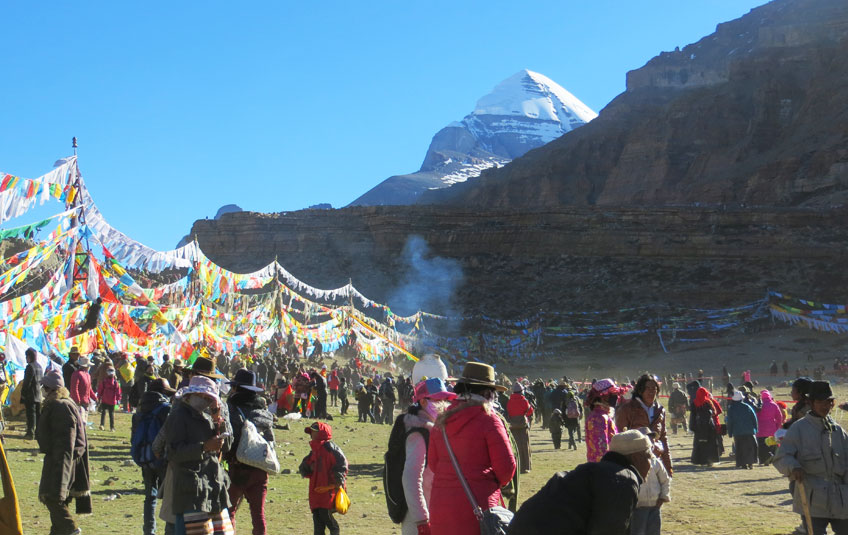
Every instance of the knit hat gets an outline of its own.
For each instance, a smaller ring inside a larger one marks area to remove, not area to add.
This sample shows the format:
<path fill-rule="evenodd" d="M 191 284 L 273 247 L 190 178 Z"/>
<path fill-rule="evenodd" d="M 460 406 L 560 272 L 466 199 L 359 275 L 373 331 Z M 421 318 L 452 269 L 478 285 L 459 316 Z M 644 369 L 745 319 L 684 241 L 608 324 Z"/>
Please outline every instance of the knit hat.
<path fill-rule="evenodd" d="M 612 437 L 609 446 L 609 450 L 624 455 L 629 455 L 635 453 L 650 451 L 652 444 L 650 439 L 640 431 L 635 429 L 631 429 L 622 433 L 617 434 Z"/>
<path fill-rule="evenodd" d="M 57 389 L 65 386 L 62 374 L 55 368 L 52 368 L 49 372 L 44 375 L 41 380 L 41 385 L 48 389 L 53 390 L 57 390 Z"/>
<path fill-rule="evenodd" d="M 512 385 L 512 389 L 513 393 L 523 393 L 524 389 L 524 388 L 521 383 L 517 382 Z"/>

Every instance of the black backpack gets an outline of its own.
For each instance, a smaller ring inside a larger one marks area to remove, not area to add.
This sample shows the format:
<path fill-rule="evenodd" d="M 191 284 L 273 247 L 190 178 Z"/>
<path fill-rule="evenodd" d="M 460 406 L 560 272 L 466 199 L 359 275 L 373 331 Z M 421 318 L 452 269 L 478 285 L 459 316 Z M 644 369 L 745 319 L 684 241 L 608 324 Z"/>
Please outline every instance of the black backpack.
<path fill-rule="evenodd" d="M 406 440 L 411 433 L 419 432 L 424 438 L 425 444 L 429 445 L 429 430 L 423 427 L 415 427 L 407 431 L 404 422 L 405 412 L 397 416 L 390 435 L 387 451 L 384 456 L 383 479 L 383 485 L 389 516 L 394 523 L 401 523 L 408 510 L 403 487 L 403 473 L 406 453 L 405 449 Z"/>

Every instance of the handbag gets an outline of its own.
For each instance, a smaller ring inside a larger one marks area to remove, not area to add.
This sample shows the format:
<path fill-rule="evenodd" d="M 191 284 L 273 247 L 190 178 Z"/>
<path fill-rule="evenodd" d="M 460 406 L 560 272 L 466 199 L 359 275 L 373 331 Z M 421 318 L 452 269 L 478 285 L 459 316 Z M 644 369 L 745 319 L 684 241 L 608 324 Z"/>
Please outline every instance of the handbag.
<path fill-rule="evenodd" d="M 340 487 L 337 492 L 335 498 L 335 509 L 338 513 L 343 515 L 347 513 L 349 509 L 351 502 L 347 493 L 346 492 L 344 487 Z"/>
<path fill-rule="evenodd" d="M 243 464 L 260 469 L 269 473 L 278 473 L 280 469 L 279 463 L 273 442 L 268 442 L 258 431 L 253 423 L 245 417 L 240 408 L 238 410 L 244 421 L 238 447 L 236 453 L 237 460 Z"/>
<path fill-rule="evenodd" d="M 513 517 L 513 513 L 504 507 L 496 506 L 484 510 L 478 505 L 468 484 L 462 473 L 457 460 L 453 452 L 444 427 L 441 427 L 442 432 L 448 453 L 459 480 L 473 509 L 475 515 L 479 522 L 481 535 L 505 535 L 508 527 Z"/>

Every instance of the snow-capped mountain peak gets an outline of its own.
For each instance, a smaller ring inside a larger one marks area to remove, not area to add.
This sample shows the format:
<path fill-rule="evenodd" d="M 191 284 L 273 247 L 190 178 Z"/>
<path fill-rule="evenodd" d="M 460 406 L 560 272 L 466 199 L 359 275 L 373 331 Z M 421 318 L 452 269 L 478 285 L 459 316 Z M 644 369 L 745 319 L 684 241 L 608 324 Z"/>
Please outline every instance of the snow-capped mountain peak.
<path fill-rule="evenodd" d="M 413 204 L 423 191 L 448 187 L 477 176 L 484 170 L 491 167 L 501 167 L 530 150 L 546 144 L 595 118 L 597 114 L 561 86 L 544 75 L 528 70 L 522 70 L 497 85 L 492 92 L 479 99 L 474 111 L 459 121 L 452 122 L 433 137 L 421 168 L 415 173 L 391 177 L 354 201 L 352 205 Z"/>
<path fill-rule="evenodd" d="M 598 115 L 573 95 L 551 79 L 541 74 L 525 69 L 508 78 L 496 86 L 492 92 L 478 100 L 476 107 L 471 115 L 487 115 L 518 116 L 559 122 L 570 126 L 575 116 L 582 125 Z"/>

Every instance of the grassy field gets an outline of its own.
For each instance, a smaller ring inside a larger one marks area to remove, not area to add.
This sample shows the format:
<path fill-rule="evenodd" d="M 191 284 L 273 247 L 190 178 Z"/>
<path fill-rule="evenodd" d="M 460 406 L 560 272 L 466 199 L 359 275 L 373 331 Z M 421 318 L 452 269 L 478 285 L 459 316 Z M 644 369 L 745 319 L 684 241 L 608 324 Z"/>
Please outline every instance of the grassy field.
<path fill-rule="evenodd" d="M 790 534 L 800 518 L 792 513 L 786 480 L 772 467 L 756 467 L 752 470 L 735 470 L 733 460 L 727 456 L 712 469 L 695 468 L 688 462 L 692 437 L 682 433 L 669 438 L 676 471 L 672 486 L 672 502 L 663 508 L 665 534 L 724 535 L 730 533 L 763 534 Z M 812 351 L 815 364 L 828 364 L 841 350 L 844 338 L 795 329 L 776 334 L 733 340 L 728 344 L 665 355 L 636 355 L 623 350 L 614 355 L 569 356 L 565 364 L 549 362 L 520 367 L 521 371 L 531 376 L 554 377 L 566 372 L 573 376 L 636 376 L 644 367 L 658 373 L 704 369 L 706 374 L 718 373 L 724 360 L 735 368 L 734 375 L 744 367 L 763 371 L 774 357 L 780 363 L 785 355 L 793 369 Z M 95 514 L 77 519 L 85 534 L 101 535 L 142 531 L 141 471 L 129 461 L 129 414 L 116 414 L 117 432 L 90 430 L 92 485 Z M 400 534 L 399 526 L 392 524 L 387 516 L 380 477 L 381 462 L 391 426 L 356 423 L 355 405 L 350 416 L 338 417 L 336 409 L 331 409 L 334 439 L 347 455 L 351 467 L 348 488 L 353 503 L 349 514 L 338 517 L 343 533 L 363 535 Z M 296 424 L 289 430 L 275 429 L 281 466 L 292 473 L 271 476 L 266 511 L 270 534 L 300 534 L 312 531 L 307 499 L 307 481 L 297 476 L 296 467 L 309 450 L 303 424 Z M 25 533 L 48 533 L 50 523 L 46 508 L 36 500 L 42 458 L 34 441 L 23 441 L 23 422 L 12 420 L 13 429 L 6 432 L 6 447 L 22 508 Z M 585 461 L 585 447 L 580 443 L 578 451 L 554 450 L 548 432 L 537 427 L 531 430 L 534 470 L 521 478 L 522 499 L 537 491 L 555 471 L 568 470 Z M 237 516 L 237 533 L 250 533 L 250 516 L 245 503 Z M 761 379 L 761 384 L 774 386 L 777 399 L 788 399 L 789 387 L 779 386 L 783 378 Z M 839 385 L 836 390 L 840 400 L 848 399 L 848 387 Z M 848 419 L 837 413 L 838 419 L 848 426 Z"/>

